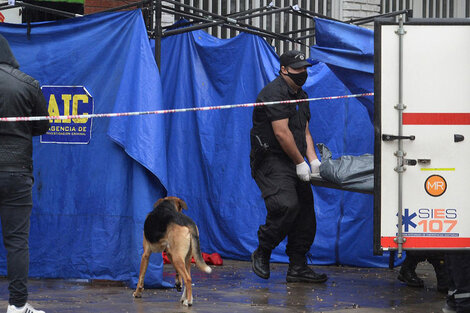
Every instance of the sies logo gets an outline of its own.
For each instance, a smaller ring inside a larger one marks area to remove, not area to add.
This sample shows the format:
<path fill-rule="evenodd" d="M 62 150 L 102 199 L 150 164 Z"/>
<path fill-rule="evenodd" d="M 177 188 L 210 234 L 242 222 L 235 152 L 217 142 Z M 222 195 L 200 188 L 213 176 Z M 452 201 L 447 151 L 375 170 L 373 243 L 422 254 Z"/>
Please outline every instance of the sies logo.
<path fill-rule="evenodd" d="M 425 182 L 425 186 L 424 186 L 426 191 L 429 195 L 434 197 L 438 197 L 444 194 L 447 188 L 447 184 L 445 180 L 442 176 L 436 175 L 432 175 L 427 178 Z"/>
<path fill-rule="evenodd" d="M 413 234 L 422 236 L 431 233 L 434 235 L 440 234 L 440 236 L 454 236 L 459 233 L 451 232 L 458 223 L 458 213 L 456 208 L 422 208 L 418 209 L 417 213 L 405 207 L 402 217 L 402 221 L 405 234 L 409 235 Z"/>

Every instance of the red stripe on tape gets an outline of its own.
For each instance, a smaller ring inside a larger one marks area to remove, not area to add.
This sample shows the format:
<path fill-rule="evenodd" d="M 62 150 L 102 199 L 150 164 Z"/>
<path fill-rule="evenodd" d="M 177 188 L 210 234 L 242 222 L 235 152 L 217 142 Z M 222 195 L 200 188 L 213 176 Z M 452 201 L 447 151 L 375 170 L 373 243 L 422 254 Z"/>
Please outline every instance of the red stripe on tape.
<path fill-rule="evenodd" d="M 375 93 L 365 93 L 363 94 L 358 94 L 326 97 L 303 99 L 288 100 L 254 103 L 250 103 L 226 105 L 205 107 L 198 107 L 175 109 L 148 111 L 133 112 L 111 113 L 88 114 L 60 116 L 41 116 L 19 117 L 0 117 L 0 122 L 36 121 L 43 120 L 60 120 L 64 119 L 89 118 L 115 117 L 124 116 L 148 115 L 153 114 L 162 114 L 183 112 L 227 109 L 245 107 L 253 107 L 285 103 L 296 103 L 309 101 L 330 100 L 373 96 Z"/>
<path fill-rule="evenodd" d="M 403 124 L 406 125 L 470 125 L 470 113 L 403 113 Z"/>

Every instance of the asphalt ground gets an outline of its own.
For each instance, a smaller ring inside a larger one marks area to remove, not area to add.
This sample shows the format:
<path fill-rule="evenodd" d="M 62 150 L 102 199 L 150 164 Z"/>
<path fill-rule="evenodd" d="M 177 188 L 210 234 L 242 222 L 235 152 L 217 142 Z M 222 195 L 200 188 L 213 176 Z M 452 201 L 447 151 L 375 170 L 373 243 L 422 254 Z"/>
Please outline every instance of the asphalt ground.
<path fill-rule="evenodd" d="M 315 271 L 326 273 L 330 279 L 324 284 L 287 283 L 285 277 L 287 270 L 287 264 L 271 264 L 271 276 L 269 280 L 260 279 L 253 273 L 249 262 L 224 260 L 224 266 L 212 266 L 213 270 L 212 274 L 206 274 L 193 267 L 192 271 L 194 304 L 190 307 L 184 307 L 179 302 L 181 294 L 175 288 L 163 289 L 145 289 L 141 299 L 133 299 L 132 290 L 120 282 L 46 279 L 30 279 L 29 284 L 30 296 L 28 301 L 36 307 L 48 313 L 55 312 L 97 312 L 104 313 L 129 312 L 136 313 L 159 312 L 216 312 L 220 313 L 249 312 L 310 312 L 375 313 L 396 312 L 423 313 L 441 312 L 446 296 L 436 291 L 436 280 L 432 266 L 428 263 L 419 263 L 417 273 L 425 282 L 425 288 L 411 288 L 396 279 L 399 269 L 363 268 L 339 266 L 314 266 Z M 3 276 L 0 280 L 1 307 L 7 308 L 8 290 L 8 281 Z M 172 265 L 165 265 L 164 279 L 173 283 L 175 274 Z"/>

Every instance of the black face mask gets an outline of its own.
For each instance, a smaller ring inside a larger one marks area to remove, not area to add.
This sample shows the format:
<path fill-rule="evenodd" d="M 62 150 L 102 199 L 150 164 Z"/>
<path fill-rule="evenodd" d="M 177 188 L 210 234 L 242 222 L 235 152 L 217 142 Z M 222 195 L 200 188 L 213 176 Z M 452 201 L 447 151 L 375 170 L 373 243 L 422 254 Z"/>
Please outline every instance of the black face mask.
<path fill-rule="evenodd" d="M 296 74 L 288 72 L 287 76 L 290 77 L 295 84 L 300 87 L 303 86 L 307 79 L 308 75 L 307 71 L 303 71 L 305 72 L 298 73 Z"/>

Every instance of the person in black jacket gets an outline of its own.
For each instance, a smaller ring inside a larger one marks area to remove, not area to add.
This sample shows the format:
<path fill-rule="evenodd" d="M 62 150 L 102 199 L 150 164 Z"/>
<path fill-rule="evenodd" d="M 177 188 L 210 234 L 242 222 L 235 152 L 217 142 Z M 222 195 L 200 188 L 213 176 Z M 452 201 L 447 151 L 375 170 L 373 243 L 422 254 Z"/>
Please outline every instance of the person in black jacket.
<path fill-rule="evenodd" d="M 258 232 L 259 245 L 252 255 L 252 268 L 255 274 L 266 280 L 271 275 L 269 266 L 271 251 L 287 236 L 286 253 L 289 257 L 289 266 L 286 278 L 287 282 L 298 282 L 321 283 L 327 280 L 326 274 L 317 274 L 307 265 L 306 256 L 314 240 L 316 229 L 316 223 L 312 189 L 309 181 L 312 173 L 318 173 L 320 163 L 315 152 L 313 140 L 309 130 L 310 111 L 308 100 L 295 103 L 285 103 L 256 107 L 253 111 L 253 126 L 250 133 L 251 141 L 250 163 L 252 175 L 261 191 L 267 210 L 266 223 L 260 226 Z M 302 87 L 307 78 L 307 67 L 312 65 L 305 60 L 305 56 L 301 51 L 291 50 L 280 56 L 280 75 L 266 86 L 258 95 L 257 102 L 264 102 L 288 100 L 300 100 L 309 98 Z"/>
<path fill-rule="evenodd" d="M 28 296 L 27 283 L 29 264 L 29 244 L 30 217 L 32 209 L 32 188 L 34 179 L 32 169 L 32 137 L 46 133 L 49 128 L 49 120 L 30 122 L 0 122 L 0 215 L 2 226 L 3 241 L 7 252 L 7 268 L 9 283 L 9 305 L 6 313 L 24 312 L 39 313 L 43 312 L 34 309 L 27 301 Z M 38 82 L 18 69 L 19 65 L 11 51 L 7 40 L 0 34 L 0 117 L 37 116 L 48 116 L 47 105 Z"/>
<path fill-rule="evenodd" d="M 446 253 L 445 257 L 446 265 L 449 275 L 449 288 L 446 303 L 443 309 L 442 309 L 444 313 L 470 313 L 470 251 L 454 251 Z"/>

